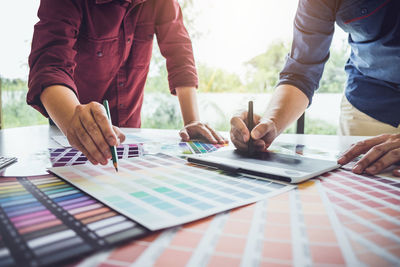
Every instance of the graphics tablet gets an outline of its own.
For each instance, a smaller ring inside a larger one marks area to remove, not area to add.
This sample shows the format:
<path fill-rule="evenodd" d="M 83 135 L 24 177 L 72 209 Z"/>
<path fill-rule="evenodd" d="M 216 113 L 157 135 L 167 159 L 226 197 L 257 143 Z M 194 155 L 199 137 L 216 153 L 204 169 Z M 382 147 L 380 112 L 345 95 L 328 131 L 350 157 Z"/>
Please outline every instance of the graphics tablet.
<path fill-rule="evenodd" d="M 241 152 L 237 150 L 226 150 L 224 151 L 214 152 L 209 154 L 191 155 L 187 157 L 187 161 L 216 168 L 226 171 L 243 173 L 267 178 L 271 179 L 275 179 L 291 183 L 299 183 L 339 167 L 341 166 L 335 161 L 309 158 L 293 155 L 289 155 L 271 152 L 256 152 L 254 155 L 250 156 L 245 152 Z"/>

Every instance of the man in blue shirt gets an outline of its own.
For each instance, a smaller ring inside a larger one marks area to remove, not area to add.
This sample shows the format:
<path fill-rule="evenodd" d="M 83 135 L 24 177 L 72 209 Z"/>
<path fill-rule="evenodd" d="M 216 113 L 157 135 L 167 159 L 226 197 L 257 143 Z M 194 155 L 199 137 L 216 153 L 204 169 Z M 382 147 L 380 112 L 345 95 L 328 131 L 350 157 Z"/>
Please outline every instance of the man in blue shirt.
<path fill-rule="evenodd" d="M 351 48 L 351 53 L 345 68 L 348 77 L 342 107 L 348 108 L 341 113 L 341 133 L 353 135 L 375 135 L 379 133 L 386 133 L 358 143 L 348 150 L 339 160 L 339 164 L 345 164 L 360 154 L 366 154 L 355 166 L 353 170 L 356 173 L 366 172 L 373 175 L 387 167 L 400 161 L 400 4 L 399 0 L 300 0 L 294 23 L 294 35 L 292 47 L 280 76 L 280 81 L 264 115 L 254 117 L 256 125 L 251 133 L 257 147 L 264 151 L 282 131 L 302 114 L 311 103 L 314 92 L 318 87 L 324 66 L 329 57 L 329 51 L 334 31 L 335 22 L 349 34 L 348 41 Z M 231 139 L 237 148 L 246 149 L 250 135 L 246 126 L 246 112 L 231 119 Z M 349 106 L 358 113 L 347 114 Z M 400 177 L 400 168 L 392 172 Z"/>

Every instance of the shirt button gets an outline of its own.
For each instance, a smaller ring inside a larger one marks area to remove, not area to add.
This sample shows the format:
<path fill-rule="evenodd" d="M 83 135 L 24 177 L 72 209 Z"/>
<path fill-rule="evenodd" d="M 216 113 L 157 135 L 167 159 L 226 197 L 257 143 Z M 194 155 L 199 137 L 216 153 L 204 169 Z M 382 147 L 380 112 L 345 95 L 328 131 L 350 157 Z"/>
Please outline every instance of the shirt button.
<path fill-rule="evenodd" d="M 127 43 L 130 43 L 131 42 L 131 38 L 128 38 L 127 41 Z"/>
<path fill-rule="evenodd" d="M 103 56 L 103 52 L 99 51 L 98 50 L 97 55 L 98 57 L 102 57 Z"/>
<path fill-rule="evenodd" d="M 361 14 L 364 15 L 368 12 L 368 9 L 366 8 L 362 8 L 361 10 Z"/>
<path fill-rule="evenodd" d="M 123 87 L 125 85 L 124 82 L 120 82 L 119 85 L 119 87 Z"/>

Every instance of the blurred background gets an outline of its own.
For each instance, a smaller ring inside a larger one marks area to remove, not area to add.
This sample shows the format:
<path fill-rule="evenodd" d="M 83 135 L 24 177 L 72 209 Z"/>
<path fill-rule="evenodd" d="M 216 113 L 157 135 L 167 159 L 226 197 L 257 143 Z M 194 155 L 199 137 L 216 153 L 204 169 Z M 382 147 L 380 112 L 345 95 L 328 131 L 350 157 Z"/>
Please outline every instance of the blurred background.
<path fill-rule="evenodd" d="M 201 119 L 219 130 L 229 131 L 229 121 L 232 115 L 245 108 L 248 100 L 255 101 L 255 111 L 259 113 L 263 112 L 278 80 L 278 76 L 291 45 L 293 21 L 298 2 L 294 0 L 248 0 L 244 2 L 237 0 L 179 0 L 184 16 L 185 24 L 192 39 L 196 63 L 200 80 L 198 94 Z M 40 0 L 23 0 L 21 1 L 0 1 L 0 76 L 2 84 L 2 100 L 3 128 L 17 127 L 49 123 L 47 119 L 26 104 L 28 68 L 27 61 L 29 54 L 34 25 L 38 20 L 36 13 Z M 305 134 L 336 134 L 339 115 L 339 105 L 346 79 L 344 67 L 349 51 L 346 40 L 347 36 L 341 29 L 336 28 L 330 56 L 318 91 L 313 100 L 313 105 L 306 111 Z M 161 128 L 178 129 L 183 126 L 177 98 L 169 94 L 167 75 L 164 58 L 160 54 L 155 38 L 149 77 L 146 84 L 144 104 L 142 111 L 142 128 Z M 294 132 L 293 124 L 286 132 Z"/>

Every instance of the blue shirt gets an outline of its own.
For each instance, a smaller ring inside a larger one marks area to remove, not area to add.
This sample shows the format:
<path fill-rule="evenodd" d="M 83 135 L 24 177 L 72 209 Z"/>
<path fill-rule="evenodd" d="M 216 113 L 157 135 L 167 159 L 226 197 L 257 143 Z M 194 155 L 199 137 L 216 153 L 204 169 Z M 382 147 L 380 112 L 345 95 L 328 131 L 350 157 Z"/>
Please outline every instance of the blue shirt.
<path fill-rule="evenodd" d="M 294 35 L 291 52 L 288 54 L 285 66 L 280 74 L 279 84 L 290 84 L 300 89 L 309 99 L 310 104 L 313 95 L 319 84 L 325 64 L 329 57 L 329 51 L 334 31 L 335 21 L 348 35 L 348 42 L 351 48 L 351 53 L 345 67 L 348 78 L 345 90 L 345 94 L 350 103 L 361 111 L 378 120 L 396 127 L 400 124 L 400 0 L 300 0 L 294 22 Z"/>

